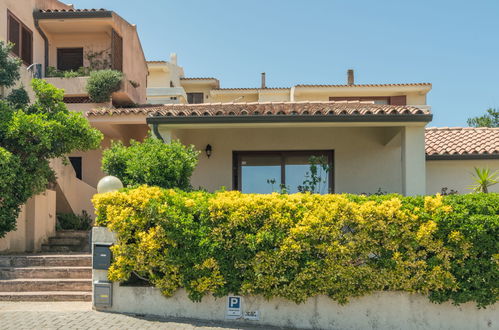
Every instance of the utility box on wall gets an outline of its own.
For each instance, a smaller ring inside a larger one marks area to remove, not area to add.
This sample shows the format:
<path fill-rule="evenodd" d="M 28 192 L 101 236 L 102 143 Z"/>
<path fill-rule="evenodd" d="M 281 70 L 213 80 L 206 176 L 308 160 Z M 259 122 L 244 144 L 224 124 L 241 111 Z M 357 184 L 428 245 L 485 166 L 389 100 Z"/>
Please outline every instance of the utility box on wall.
<path fill-rule="evenodd" d="M 96 243 L 93 247 L 93 257 L 92 259 L 93 269 L 99 269 L 106 270 L 110 267 L 111 263 L 112 254 L 110 248 L 111 244 L 102 244 Z"/>
<path fill-rule="evenodd" d="M 94 285 L 94 306 L 97 307 L 111 307 L 112 305 L 112 283 L 110 282 L 95 282 Z"/>

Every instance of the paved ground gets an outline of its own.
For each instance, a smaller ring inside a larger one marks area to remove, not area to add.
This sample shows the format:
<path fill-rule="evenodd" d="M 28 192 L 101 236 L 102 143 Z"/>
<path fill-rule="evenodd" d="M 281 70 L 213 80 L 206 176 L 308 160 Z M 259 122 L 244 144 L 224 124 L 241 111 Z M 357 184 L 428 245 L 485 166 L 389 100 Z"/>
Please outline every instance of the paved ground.
<path fill-rule="evenodd" d="M 87 302 L 0 302 L 0 329 L 5 330 L 9 329 L 22 330 L 27 329 L 31 330 L 36 329 L 104 329 L 106 330 L 117 329 L 123 330 L 128 329 L 138 330 L 143 329 L 176 329 L 180 330 L 203 329 L 252 329 L 245 327 L 235 327 L 222 324 L 216 324 L 213 322 L 202 322 L 190 320 L 166 319 L 161 318 L 98 312 L 91 309 L 91 304 Z"/>

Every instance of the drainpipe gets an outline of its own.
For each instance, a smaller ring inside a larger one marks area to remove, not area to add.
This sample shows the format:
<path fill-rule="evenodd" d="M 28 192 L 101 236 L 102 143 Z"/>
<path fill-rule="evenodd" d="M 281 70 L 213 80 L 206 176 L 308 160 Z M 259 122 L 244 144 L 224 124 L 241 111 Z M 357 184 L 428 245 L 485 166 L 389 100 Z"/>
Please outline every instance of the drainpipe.
<path fill-rule="evenodd" d="M 44 41 L 44 66 L 43 75 L 45 78 L 47 68 L 49 63 L 49 48 L 48 39 L 46 35 L 43 31 L 39 25 L 39 19 L 35 17 L 34 18 L 34 24 L 36 29 L 37 29 Z"/>
<path fill-rule="evenodd" d="M 160 140 L 164 143 L 165 142 L 163 138 L 159 132 L 158 125 L 158 123 L 153 123 L 152 126 L 152 130 L 156 138 Z"/>

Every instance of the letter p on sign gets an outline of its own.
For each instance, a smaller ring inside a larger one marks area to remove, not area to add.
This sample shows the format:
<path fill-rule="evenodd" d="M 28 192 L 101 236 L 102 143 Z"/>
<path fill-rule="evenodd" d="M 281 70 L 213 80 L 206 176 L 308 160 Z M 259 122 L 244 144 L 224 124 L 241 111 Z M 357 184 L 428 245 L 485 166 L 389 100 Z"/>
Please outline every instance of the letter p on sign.
<path fill-rule="evenodd" d="M 227 300 L 226 318 L 234 319 L 238 318 L 242 316 L 242 298 L 239 296 L 229 296 L 228 295 Z"/>

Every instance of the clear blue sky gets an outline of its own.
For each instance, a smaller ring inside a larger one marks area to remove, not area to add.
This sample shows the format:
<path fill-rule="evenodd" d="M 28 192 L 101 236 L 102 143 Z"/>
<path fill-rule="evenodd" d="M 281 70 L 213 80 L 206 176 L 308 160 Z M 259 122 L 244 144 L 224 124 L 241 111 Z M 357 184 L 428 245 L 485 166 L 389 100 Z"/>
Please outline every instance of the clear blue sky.
<path fill-rule="evenodd" d="M 389 0 L 184 0 L 65 0 L 74 3 L 77 8 L 105 8 L 115 11 L 131 23 L 137 24 L 147 60 L 167 60 L 170 52 L 176 52 L 187 76 L 212 76 L 220 79 L 222 87 L 258 87 L 261 72 L 267 72 L 267 86 L 286 87 L 301 83 L 335 84 L 345 82 L 347 69 L 352 68 L 356 70 L 356 83 L 388 83 L 431 82 L 434 86 L 428 97 L 428 104 L 432 106 L 434 119 L 430 126 L 466 126 L 466 118 L 484 113 L 488 107 L 499 107 L 499 0 L 425 0 L 411 1 Z"/>

